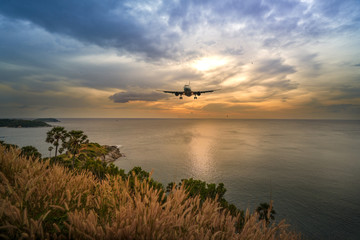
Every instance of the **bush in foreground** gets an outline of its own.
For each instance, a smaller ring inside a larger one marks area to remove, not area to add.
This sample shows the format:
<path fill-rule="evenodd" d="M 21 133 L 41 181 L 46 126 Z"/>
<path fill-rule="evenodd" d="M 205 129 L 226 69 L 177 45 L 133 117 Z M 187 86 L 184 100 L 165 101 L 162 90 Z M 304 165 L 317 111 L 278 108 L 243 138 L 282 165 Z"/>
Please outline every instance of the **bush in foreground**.
<path fill-rule="evenodd" d="M 237 232 L 235 226 L 238 217 L 232 217 L 228 210 L 223 211 L 216 199 L 207 199 L 200 205 L 200 196 L 189 197 L 183 187 L 172 189 L 166 197 L 166 201 L 159 201 L 159 190 L 151 188 L 146 180 L 134 179 L 133 188 L 128 180 L 124 180 L 119 176 L 112 176 L 108 175 L 106 179 L 100 181 L 92 173 L 85 171 L 77 173 L 59 165 L 50 165 L 48 161 L 43 162 L 21 156 L 19 150 L 13 149 L 6 150 L 4 146 L 0 146 L 0 238 L 17 239 L 21 238 L 36 239 L 199 239 L 300 239 L 298 235 L 287 230 L 287 226 L 282 222 L 268 226 L 265 221 L 259 221 L 256 213 L 251 215 L 247 212 L 244 225 L 241 232 Z"/>

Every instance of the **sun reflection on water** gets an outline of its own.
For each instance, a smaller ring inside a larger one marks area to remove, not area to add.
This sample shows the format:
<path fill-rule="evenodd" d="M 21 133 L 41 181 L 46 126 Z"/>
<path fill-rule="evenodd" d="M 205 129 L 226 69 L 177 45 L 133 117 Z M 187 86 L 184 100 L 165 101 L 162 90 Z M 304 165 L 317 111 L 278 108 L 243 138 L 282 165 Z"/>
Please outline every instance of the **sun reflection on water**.
<path fill-rule="evenodd" d="M 189 144 L 189 156 L 191 160 L 191 171 L 194 178 L 205 180 L 206 179 L 210 179 L 213 172 L 214 166 L 214 153 L 217 134 L 217 128 L 212 124 L 206 124 L 204 125 L 198 125 L 194 130 L 195 133 L 191 140 Z"/>

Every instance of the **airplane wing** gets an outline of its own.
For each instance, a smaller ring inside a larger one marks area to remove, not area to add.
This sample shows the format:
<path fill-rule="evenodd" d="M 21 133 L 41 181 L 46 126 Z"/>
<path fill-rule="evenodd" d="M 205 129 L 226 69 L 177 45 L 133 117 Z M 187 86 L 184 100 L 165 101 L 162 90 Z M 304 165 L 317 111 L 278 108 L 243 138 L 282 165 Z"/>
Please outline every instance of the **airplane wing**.
<path fill-rule="evenodd" d="M 215 90 L 211 90 L 199 91 L 193 91 L 194 94 L 199 95 L 203 93 L 207 93 L 217 91 L 222 89 L 213 89 Z"/>
<path fill-rule="evenodd" d="M 184 91 L 166 91 L 166 90 L 162 92 L 167 93 L 175 94 L 176 96 L 179 95 L 185 94 Z"/>

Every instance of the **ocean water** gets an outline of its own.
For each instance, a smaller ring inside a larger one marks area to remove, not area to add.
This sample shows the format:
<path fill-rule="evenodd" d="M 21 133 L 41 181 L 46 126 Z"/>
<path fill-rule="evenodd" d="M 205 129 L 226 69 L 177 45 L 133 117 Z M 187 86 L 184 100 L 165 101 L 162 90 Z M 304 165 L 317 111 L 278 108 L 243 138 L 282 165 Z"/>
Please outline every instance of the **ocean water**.
<path fill-rule="evenodd" d="M 119 145 L 125 156 L 114 163 L 127 171 L 136 166 L 141 166 L 144 170 L 153 171 L 153 178 L 161 182 L 165 185 L 170 182 L 192 177 L 211 183 L 224 183 L 227 190 L 226 199 L 241 209 L 248 208 L 252 210 L 260 203 L 273 199 L 277 220 L 286 219 L 293 229 L 300 232 L 308 239 L 360 239 L 360 121 L 324 120 L 249 120 L 159 119 L 62 119 L 57 125 L 63 126 L 68 130 L 83 130 L 91 141 L 110 145 Z M 49 145 L 45 143 L 46 133 L 51 128 L 30 128 L 26 129 L 0 128 L 0 139 L 21 146 L 32 145 L 38 148 L 45 157 L 49 155 L 47 149 Z"/>

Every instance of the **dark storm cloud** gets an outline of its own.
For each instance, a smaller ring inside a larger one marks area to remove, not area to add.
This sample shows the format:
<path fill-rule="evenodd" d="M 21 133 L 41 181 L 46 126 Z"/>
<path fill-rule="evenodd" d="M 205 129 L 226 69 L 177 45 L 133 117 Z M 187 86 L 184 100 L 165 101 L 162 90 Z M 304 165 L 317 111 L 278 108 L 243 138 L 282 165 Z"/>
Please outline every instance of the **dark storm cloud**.
<path fill-rule="evenodd" d="M 49 32 L 58 33 L 70 36 L 85 42 L 93 43 L 105 47 L 113 47 L 130 52 L 137 53 L 143 53 L 150 58 L 154 58 L 169 57 L 174 49 L 173 43 L 179 37 L 169 29 L 167 32 L 159 22 L 153 22 L 149 21 L 145 24 L 141 23 L 140 16 L 133 15 L 131 9 L 127 1 L 98 0 L 86 1 L 81 0 L 75 1 L 61 1 L 33 0 L 30 5 L 20 0 L 8 1 L 1 2 L 0 13 L 11 18 L 27 20 L 36 24 L 44 28 Z"/>
<path fill-rule="evenodd" d="M 102 55 L 106 59 L 109 52 L 112 58 L 116 58 L 116 54 L 110 51 L 104 51 L 98 47 L 91 45 L 90 46 L 69 38 L 65 38 L 55 34 L 51 34 L 38 27 L 33 24 L 22 21 L 12 21 L 10 18 L 0 17 L 0 82 L 11 86 L 17 89 L 25 88 L 40 91 L 52 90 L 55 88 L 61 92 L 61 85 L 85 86 L 98 89 L 115 88 L 119 88 L 123 89 L 129 86 L 140 86 L 143 88 L 155 87 L 159 85 L 159 79 L 163 79 L 161 74 L 155 74 L 148 70 L 144 79 L 144 72 L 138 70 L 144 65 L 118 62 L 102 62 Z"/>
<path fill-rule="evenodd" d="M 39 68 L 46 69 L 51 68 L 53 63 L 58 56 L 55 55 L 57 48 L 57 44 L 54 37 L 50 34 L 38 28 L 31 24 L 22 21 L 18 21 L 0 16 L 0 61 L 12 64 L 24 66 L 33 68 L 33 70 L 39 70 Z"/>
<path fill-rule="evenodd" d="M 113 95 L 109 97 L 109 99 L 116 103 L 126 103 L 132 101 L 155 101 L 169 97 L 168 96 L 168 95 L 158 92 L 143 93 L 134 91 L 127 91 L 125 92 L 120 92 Z"/>
<path fill-rule="evenodd" d="M 144 55 L 148 59 L 160 59 L 164 58 L 177 59 L 188 55 L 181 45 L 181 41 L 185 33 L 190 34 L 205 24 L 218 27 L 221 32 L 222 27 L 228 23 L 246 23 L 245 31 L 271 34 L 274 39 L 285 38 L 302 35 L 316 36 L 328 31 L 329 23 L 325 21 L 320 21 L 316 16 L 336 16 L 345 19 L 350 19 L 344 27 L 348 27 L 356 22 L 356 18 L 349 13 L 354 10 L 353 6 L 357 6 L 356 1 L 326 1 L 316 2 L 312 8 L 313 12 L 307 12 L 308 7 L 304 2 L 282 0 L 267 2 L 260 0 L 226 0 L 222 1 L 200 0 L 166 1 L 158 2 L 139 1 L 87 0 L 68 1 L 56 0 L 51 1 L 45 0 L 34 0 L 29 4 L 21 0 L 3 0 L 0 7 L 0 14 L 11 18 L 29 21 L 51 32 L 69 36 L 84 42 L 98 45 L 102 47 L 115 47 L 121 52 L 126 52 Z M 270 46 L 275 44 L 268 39 L 263 46 Z M 211 40 L 203 42 L 212 45 L 216 42 Z M 178 26 L 182 31 L 175 30 Z"/>

